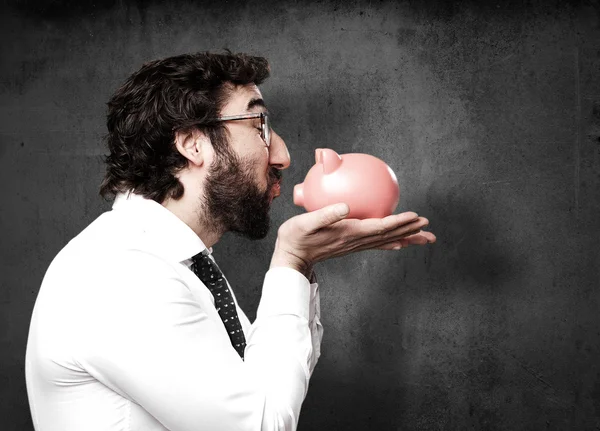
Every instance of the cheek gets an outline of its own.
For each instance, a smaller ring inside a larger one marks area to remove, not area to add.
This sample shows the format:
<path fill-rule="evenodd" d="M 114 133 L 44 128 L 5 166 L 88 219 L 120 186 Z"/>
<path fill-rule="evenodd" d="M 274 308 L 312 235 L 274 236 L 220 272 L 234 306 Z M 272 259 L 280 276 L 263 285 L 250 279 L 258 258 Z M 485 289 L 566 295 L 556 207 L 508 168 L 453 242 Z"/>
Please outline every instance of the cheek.
<path fill-rule="evenodd" d="M 250 163 L 249 171 L 254 173 L 255 179 L 259 184 L 266 185 L 268 180 L 269 170 L 270 167 L 268 155 L 262 151 L 258 151 L 260 152 L 256 152 L 250 157 L 246 160 Z"/>
<path fill-rule="evenodd" d="M 260 155 L 259 159 L 257 163 L 260 167 L 262 171 L 268 171 L 269 167 L 269 152 L 267 147 L 265 146 L 261 152 Z"/>

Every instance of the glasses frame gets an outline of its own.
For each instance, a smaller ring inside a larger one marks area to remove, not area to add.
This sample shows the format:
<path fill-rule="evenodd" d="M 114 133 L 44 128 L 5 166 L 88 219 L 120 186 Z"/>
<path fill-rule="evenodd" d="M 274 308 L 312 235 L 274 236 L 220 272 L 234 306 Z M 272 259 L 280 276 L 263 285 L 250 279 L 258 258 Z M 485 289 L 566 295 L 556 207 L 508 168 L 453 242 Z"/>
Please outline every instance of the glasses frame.
<path fill-rule="evenodd" d="M 261 122 L 261 133 L 260 135 L 267 147 L 270 147 L 271 131 L 269 117 L 267 112 L 260 112 L 258 113 L 252 113 L 235 115 L 223 116 L 216 119 L 217 122 L 236 121 L 249 119 L 260 118 Z"/>

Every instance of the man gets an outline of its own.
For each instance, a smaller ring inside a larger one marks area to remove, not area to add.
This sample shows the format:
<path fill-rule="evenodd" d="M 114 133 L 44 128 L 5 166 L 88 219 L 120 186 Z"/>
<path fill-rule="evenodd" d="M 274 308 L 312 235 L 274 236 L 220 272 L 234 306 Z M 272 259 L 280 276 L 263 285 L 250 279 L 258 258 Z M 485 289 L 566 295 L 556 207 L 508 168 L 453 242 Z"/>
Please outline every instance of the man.
<path fill-rule="evenodd" d="M 285 142 L 270 127 L 265 103 L 257 86 L 269 76 L 268 62 L 263 58 L 227 52 L 223 54 L 199 53 L 150 62 L 131 76 L 109 101 L 107 173 L 100 190 L 103 196 L 116 196 L 112 211 L 103 214 L 60 251 L 46 272 L 33 312 L 26 354 L 26 380 L 33 421 L 37 431 L 126 430 L 296 430 L 300 411 L 319 354 L 322 335 L 318 287 L 313 271 L 316 262 L 362 250 L 395 248 L 435 242 L 435 235 L 421 230 L 429 221 L 411 212 L 380 219 L 345 221 L 345 203 L 295 217 L 281 224 L 254 324 L 249 322 L 210 252 L 224 232 L 232 231 L 256 240 L 267 236 L 271 201 L 279 194 L 280 172 L 291 164 Z"/>

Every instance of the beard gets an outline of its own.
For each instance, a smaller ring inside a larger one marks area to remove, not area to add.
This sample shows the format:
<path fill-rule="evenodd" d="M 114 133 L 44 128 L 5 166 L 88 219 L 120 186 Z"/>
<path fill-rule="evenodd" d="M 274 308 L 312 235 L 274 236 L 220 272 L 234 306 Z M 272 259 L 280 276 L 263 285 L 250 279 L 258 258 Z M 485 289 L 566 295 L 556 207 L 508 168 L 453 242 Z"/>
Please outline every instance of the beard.
<path fill-rule="evenodd" d="M 268 178 L 266 191 L 262 191 L 256 182 L 255 175 L 254 160 L 241 158 L 229 151 L 216 156 L 210 167 L 205 183 L 204 196 L 201 206 L 201 212 L 204 224 L 208 224 L 213 232 L 224 233 L 229 231 L 252 240 L 263 239 L 267 236 L 270 226 L 270 214 L 272 187 L 281 177 L 280 171 L 272 168 Z"/>

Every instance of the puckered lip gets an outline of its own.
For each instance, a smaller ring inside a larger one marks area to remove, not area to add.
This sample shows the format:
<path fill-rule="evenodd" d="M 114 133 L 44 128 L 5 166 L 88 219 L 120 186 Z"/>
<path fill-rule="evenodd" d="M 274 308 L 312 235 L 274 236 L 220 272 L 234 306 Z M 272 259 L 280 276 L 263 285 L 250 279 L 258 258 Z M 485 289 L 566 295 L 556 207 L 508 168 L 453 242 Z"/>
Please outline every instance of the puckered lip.
<path fill-rule="evenodd" d="M 272 188 L 274 192 L 274 197 L 276 197 L 280 195 L 281 189 L 281 181 L 277 181 L 272 187 Z"/>

